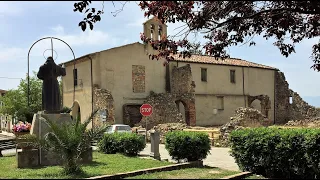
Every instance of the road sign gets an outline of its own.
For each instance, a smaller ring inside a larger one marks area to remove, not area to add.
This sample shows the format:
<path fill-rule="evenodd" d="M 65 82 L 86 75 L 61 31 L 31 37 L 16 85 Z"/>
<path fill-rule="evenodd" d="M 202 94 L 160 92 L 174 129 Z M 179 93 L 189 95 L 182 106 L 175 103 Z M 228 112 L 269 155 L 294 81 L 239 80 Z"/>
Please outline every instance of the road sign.
<path fill-rule="evenodd" d="M 153 110 L 152 106 L 149 104 L 143 104 L 140 108 L 140 113 L 144 116 L 150 116 L 152 114 Z"/>

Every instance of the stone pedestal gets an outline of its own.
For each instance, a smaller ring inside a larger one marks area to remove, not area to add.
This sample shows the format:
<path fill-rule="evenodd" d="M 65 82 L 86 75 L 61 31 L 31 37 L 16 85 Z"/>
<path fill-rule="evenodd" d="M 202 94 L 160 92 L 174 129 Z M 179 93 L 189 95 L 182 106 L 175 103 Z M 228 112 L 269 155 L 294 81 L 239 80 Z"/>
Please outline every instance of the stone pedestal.
<path fill-rule="evenodd" d="M 48 133 L 50 129 L 44 120 L 44 118 L 55 122 L 59 124 L 68 123 L 72 122 L 71 115 L 69 114 L 59 114 L 61 113 L 55 114 L 47 114 L 43 112 L 38 112 L 36 115 L 35 113 L 33 117 L 32 126 L 30 132 L 30 134 L 34 134 L 35 135 L 39 138 L 40 137 L 44 137 L 44 135 Z"/>
<path fill-rule="evenodd" d="M 38 150 L 36 149 L 31 149 L 27 151 L 17 152 L 16 156 L 17 160 L 17 167 L 20 168 L 25 168 L 36 167 L 40 164 L 38 163 L 39 161 Z"/>
<path fill-rule="evenodd" d="M 69 123 L 73 122 L 72 121 L 70 114 L 59 114 L 61 113 L 53 114 L 48 114 L 44 112 L 39 112 L 36 114 L 34 114 L 32 125 L 30 132 L 31 134 L 35 135 L 39 138 L 44 138 L 44 137 L 50 130 L 49 126 L 47 124 L 44 119 L 47 119 L 59 124 Z M 38 154 L 39 158 L 39 165 L 44 166 L 48 166 L 61 165 L 62 161 L 61 156 L 51 151 L 46 151 L 42 149 L 40 149 Z"/>
<path fill-rule="evenodd" d="M 154 158 L 154 159 L 161 160 L 159 150 L 160 139 L 160 135 L 159 132 L 153 130 L 151 131 L 150 132 L 151 147 L 151 151 L 150 156 Z"/>

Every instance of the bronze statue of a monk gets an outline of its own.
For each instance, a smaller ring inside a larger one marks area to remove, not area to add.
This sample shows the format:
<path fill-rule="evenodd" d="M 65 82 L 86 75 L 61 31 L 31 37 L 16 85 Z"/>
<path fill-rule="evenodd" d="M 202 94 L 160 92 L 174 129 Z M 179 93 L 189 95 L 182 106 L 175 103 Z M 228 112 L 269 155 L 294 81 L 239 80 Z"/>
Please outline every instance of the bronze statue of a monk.
<path fill-rule="evenodd" d="M 43 80 L 42 91 L 42 109 L 47 113 L 59 113 L 61 110 L 61 99 L 60 95 L 59 84 L 57 78 L 57 77 L 66 75 L 66 71 L 63 67 L 56 65 L 52 57 L 48 57 L 45 63 L 41 66 L 40 67 L 37 76 L 39 79 Z"/>

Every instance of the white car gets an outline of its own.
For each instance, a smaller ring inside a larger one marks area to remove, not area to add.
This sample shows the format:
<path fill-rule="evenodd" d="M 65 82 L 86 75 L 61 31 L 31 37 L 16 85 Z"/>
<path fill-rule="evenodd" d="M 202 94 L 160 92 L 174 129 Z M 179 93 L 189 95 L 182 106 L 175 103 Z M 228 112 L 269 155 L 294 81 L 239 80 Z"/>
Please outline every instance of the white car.
<path fill-rule="evenodd" d="M 121 133 L 125 132 L 128 133 L 132 133 L 132 130 L 130 126 L 129 125 L 119 124 L 116 124 L 112 125 L 107 129 L 105 133 L 109 134 L 117 132 Z"/>

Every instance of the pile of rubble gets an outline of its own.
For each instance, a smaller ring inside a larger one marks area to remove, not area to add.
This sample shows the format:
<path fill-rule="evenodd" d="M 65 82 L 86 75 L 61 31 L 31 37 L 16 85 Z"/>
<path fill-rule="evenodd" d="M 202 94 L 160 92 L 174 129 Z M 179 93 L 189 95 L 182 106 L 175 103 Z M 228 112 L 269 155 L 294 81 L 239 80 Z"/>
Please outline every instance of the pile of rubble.
<path fill-rule="evenodd" d="M 320 127 L 320 117 L 316 117 L 314 118 L 307 119 L 301 120 L 295 120 L 289 121 L 283 126 L 298 127 Z"/>
<path fill-rule="evenodd" d="M 258 127 L 263 126 L 270 125 L 273 123 L 265 117 L 260 111 L 252 108 L 246 108 L 240 107 L 235 111 L 235 115 L 234 116 L 230 118 L 230 122 L 220 127 L 220 135 L 219 139 L 220 141 L 219 145 L 224 147 L 228 146 L 228 142 L 229 134 L 234 130 L 242 129 L 246 127 Z"/>

